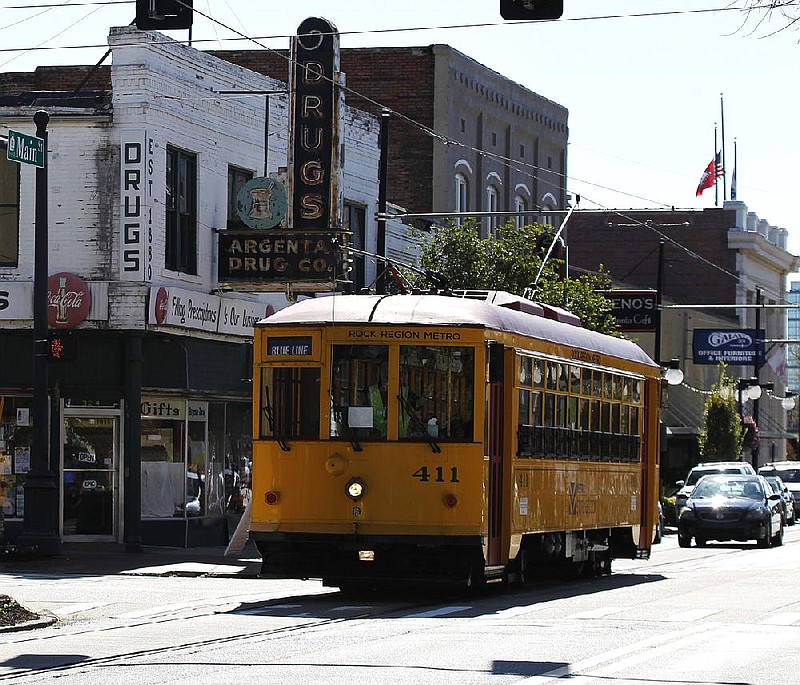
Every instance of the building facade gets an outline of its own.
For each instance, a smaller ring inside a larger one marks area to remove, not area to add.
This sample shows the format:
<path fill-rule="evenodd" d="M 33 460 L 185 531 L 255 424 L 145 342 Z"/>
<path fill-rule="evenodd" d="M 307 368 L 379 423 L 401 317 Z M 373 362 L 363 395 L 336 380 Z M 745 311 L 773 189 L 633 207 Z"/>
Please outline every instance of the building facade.
<path fill-rule="evenodd" d="M 288 304 L 293 292 L 239 292 L 219 286 L 219 234 L 236 224 L 235 199 L 240 186 L 254 176 L 285 176 L 289 106 L 285 83 L 182 45 L 159 34 L 123 27 L 109 33 L 112 67 L 42 68 L 31 74 L 0 74 L 0 127 L 32 136 L 34 112 L 45 109 L 49 115 L 47 157 L 49 325 L 72 353 L 49 364 L 51 418 L 49 466 L 59 485 L 58 532 L 63 540 L 96 540 L 177 546 L 224 543 L 243 508 L 249 471 L 252 424 L 249 358 L 253 322 Z M 25 523 L 24 487 L 32 462 L 32 337 L 36 169 L 7 160 L 4 149 L 0 165 L 0 455 L 6 535 L 12 540 Z M 379 122 L 370 114 L 347 107 L 342 125 L 344 221 L 368 248 L 375 245 Z M 362 285 L 375 279 L 375 263 L 360 264 Z M 275 242 L 268 257 L 277 259 L 287 247 Z"/>
<path fill-rule="evenodd" d="M 638 288 L 661 289 L 662 309 L 660 333 L 640 333 L 637 341 L 655 359 L 663 362 L 677 359 L 684 374 L 684 384 L 670 388 L 669 402 L 663 415 L 666 433 L 662 448 L 662 480 L 668 484 L 684 475 L 700 458 L 697 447 L 706 396 L 718 379 L 719 365 L 694 363 L 693 334 L 697 329 L 756 330 L 765 342 L 765 363 L 758 365 L 729 365 L 727 374 L 736 379 L 757 378 L 760 384 L 773 383 L 773 390 L 757 401 L 744 401 L 741 412 L 755 417 L 761 431 L 759 455 L 744 455 L 758 464 L 785 458 L 787 445 L 787 414 L 780 401 L 791 388 L 778 354 L 787 336 L 786 278 L 800 267 L 800 259 L 786 250 L 787 231 L 758 218 L 743 202 L 726 201 L 722 208 L 695 210 L 610 210 L 606 212 L 575 212 L 568 224 L 568 256 L 571 267 L 594 270 L 602 264 L 615 280 Z"/>
<path fill-rule="evenodd" d="M 346 103 L 379 116 L 384 107 L 396 113 L 389 118 L 389 158 L 388 199 L 411 213 L 492 212 L 518 212 L 518 221 L 530 223 L 533 219 L 523 213 L 539 209 L 539 214 L 566 207 L 568 109 L 535 93 L 445 44 L 420 47 L 343 48 L 340 62 L 347 78 Z M 211 54 L 279 79 L 286 68 L 286 55 L 273 51 L 218 51 Z M 508 215 L 482 218 L 484 234 L 509 219 Z"/>

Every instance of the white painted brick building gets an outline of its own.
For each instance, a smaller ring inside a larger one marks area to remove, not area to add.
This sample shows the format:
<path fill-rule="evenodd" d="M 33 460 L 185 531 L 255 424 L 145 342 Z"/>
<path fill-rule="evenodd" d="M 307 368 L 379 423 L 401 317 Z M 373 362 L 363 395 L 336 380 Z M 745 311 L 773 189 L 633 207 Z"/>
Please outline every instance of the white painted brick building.
<path fill-rule="evenodd" d="M 285 84 L 175 42 L 161 34 L 124 27 L 110 30 L 110 88 L 0 96 L 0 130 L 34 134 L 33 113 L 42 108 L 50 114 L 48 150 L 49 274 L 71 274 L 86 286 L 92 304 L 82 320 L 59 326 L 78 350 L 75 360 L 50 364 L 51 393 L 62 427 L 58 460 L 60 534 L 64 539 L 124 541 L 128 544 L 211 544 L 227 540 L 226 520 L 242 511 L 236 479 L 246 480 L 251 422 L 249 370 L 245 353 L 253 320 L 287 304 L 285 292 L 237 292 L 221 287 L 217 277 L 219 232 L 228 229 L 236 182 L 268 172 L 271 176 L 287 165 L 289 106 Z M 3 491 L 7 531 L 25 516 L 22 492 L 31 440 L 27 409 L 31 402 L 31 323 L 33 312 L 35 167 L 6 161 L 4 153 L 0 165 L 4 218 L 0 219 L 0 338 L 5 357 L 0 363 L 0 461 L 8 464 Z M 374 116 L 346 107 L 341 134 L 345 215 L 365 250 L 375 251 L 378 184 L 378 122 Z M 362 264 L 359 286 L 374 280 L 376 265 L 369 259 Z M 395 225 L 389 232 L 387 252 L 396 251 L 404 238 Z M 197 317 L 180 315 L 190 301 Z M 19 167 L 18 201 L 11 199 Z M 92 505 L 75 503 L 86 494 Z"/>

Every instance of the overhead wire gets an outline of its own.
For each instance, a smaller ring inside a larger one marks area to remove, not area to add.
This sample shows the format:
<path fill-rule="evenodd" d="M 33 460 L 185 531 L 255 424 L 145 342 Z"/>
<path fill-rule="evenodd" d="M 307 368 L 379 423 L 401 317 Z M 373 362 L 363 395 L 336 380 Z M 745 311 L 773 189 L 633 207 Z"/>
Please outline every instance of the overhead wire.
<path fill-rule="evenodd" d="M 561 178 L 565 181 L 576 182 L 644 201 L 663 208 L 671 208 L 673 204 L 658 201 L 600 184 L 570 176 L 561 172 L 511 158 L 468 145 L 441 133 L 347 86 L 341 86 L 343 90 L 379 109 L 386 109 L 396 118 L 416 128 L 441 144 L 456 146 L 535 179 L 541 180 L 541 173 Z M 774 2 L 767 5 L 752 5 L 745 9 L 731 5 L 725 7 L 676 10 L 627 14 L 611 14 L 583 17 L 563 18 L 555 21 L 566 22 L 589 21 L 630 18 L 641 18 L 726 12 L 733 11 L 741 12 L 754 9 L 772 7 Z M 97 0 L 72 3 L 63 2 L 24 6 L 7 6 L 1 9 L 21 9 L 50 8 L 46 10 L 68 6 L 97 5 L 90 13 L 49 39 L 32 48 L 0 48 L 0 53 L 24 50 L 55 49 L 60 48 L 44 48 L 43 44 L 63 33 L 105 5 L 132 4 L 132 0 L 113 1 L 107 0 Z M 581 193 L 581 198 L 607 211 L 616 214 L 651 230 L 693 258 L 697 259 L 739 281 L 738 276 L 703 257 L 647 223 L 625 214 L 620 210 L 608 208 Z M 408 27 L 354 31 L 341 31 L 338 35 L 359 35 L 438 30 L 448 30 L 505 25 L 509 22 L 482 22 L 478 23 Z M 284 59 L 291 65 L 291 57 L 283 51 L 271 48 L 259 41 L 281 38 L 294 38 L 288 35 L 277 35 L 262 37 L 251 37 L 218 20 L 195 7 L 193 11 L 211 22 L 235 34 L 238 38 L 225 38 L 226 41 L 239 40 L 248 40 Z M 84 45 L 80 46 L 67 46 L 63 49 L 106 47 L 105 45 Z M 214 39 L 193 39 L 192 43 L 205 42 L 221 42 L 218 36 Z M 512 22 L 518 24 L 542 23 L 539 20 Z M 175 0 L 179 4 L 190 7 L 181 0 Z M 176 42 L 169 38 L 165 43 Z"/>

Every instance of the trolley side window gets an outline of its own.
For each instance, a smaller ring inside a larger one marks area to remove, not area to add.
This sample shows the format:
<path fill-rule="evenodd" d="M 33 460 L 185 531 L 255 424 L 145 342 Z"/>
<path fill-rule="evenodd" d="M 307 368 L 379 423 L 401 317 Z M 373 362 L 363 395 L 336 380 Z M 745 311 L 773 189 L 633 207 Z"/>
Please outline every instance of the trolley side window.
<path fill-rule="evenodd" d="M 260 438 L 286 439 L 291 438 L 318 439 L 320 415 L 319 399 L 320 387 L 320 369 L 312 367 L 264 367 L 261 373 L 261 387 Z"/>
<path fill-rule="evenodd" d="M 401 439 L 433 439 L 471 442 L 473 438 L 474 350 L 468 347 L 432 346 L 400 346 L 400 394 L 399 399 L 398 434 Z"/>
<path fill-rule="evenodd" d="M 635 462 L 639 460 L 642 446 L 641 433 L 642 380 L 609 370 L 583 367 L 569 362 L 535 358 L 523 354 L 518 356 L 517 415 L 517 456 L 578 459 L 582 460 Z"/>
<path fill-rule="evenodd" d="M 353 439 L 386 439 L 388 400 L 387 390 L 388 368 L 388 346 L 376 345 L 334 345 L 332 349 L 331 378 L 330 384 L 331 416 L 330 436 Z"/>

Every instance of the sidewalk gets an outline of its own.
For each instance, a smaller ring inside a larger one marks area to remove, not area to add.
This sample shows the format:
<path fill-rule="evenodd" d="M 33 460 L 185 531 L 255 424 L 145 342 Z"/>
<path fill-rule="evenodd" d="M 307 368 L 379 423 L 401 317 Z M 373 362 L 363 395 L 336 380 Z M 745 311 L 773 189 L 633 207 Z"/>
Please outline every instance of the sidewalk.
<path fill-rule="evenodd" d="M 258 552 L 251 543 L 246 544 L 242 552 L 230 557 L 225 557 L 225 546 L 190 548 L 173 548 L 144 546 L 140 552 L 129 552 L 123 544 L 103 543 L 74 543 L 62 543 L 60 556 L 26 556 L 11 554 L 0 555 L 0 574 L 110 575 L 115 574 L 161 576 L 177 575 L 255 578 L 259 573 L 261 562 Z"/>

